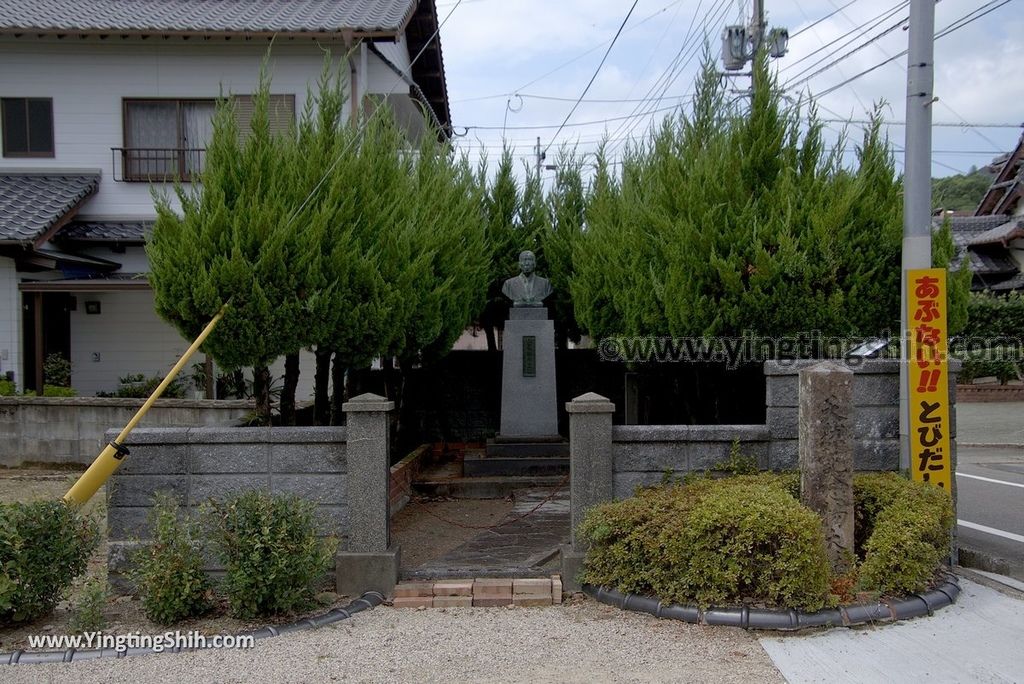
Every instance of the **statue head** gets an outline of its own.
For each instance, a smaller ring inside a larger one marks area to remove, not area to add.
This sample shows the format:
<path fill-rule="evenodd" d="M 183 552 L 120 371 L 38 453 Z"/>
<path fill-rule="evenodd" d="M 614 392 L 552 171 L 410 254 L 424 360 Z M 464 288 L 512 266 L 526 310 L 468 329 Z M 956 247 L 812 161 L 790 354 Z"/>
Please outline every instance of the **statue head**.
<path fill-rule="evenodd" d="M 523 274 L 529 276 L 535 271 L 536 265 L 536 257 L 532 251 L 527 250 L 520 253 L 519 258 L 519 262 L 520 268 Z"/>

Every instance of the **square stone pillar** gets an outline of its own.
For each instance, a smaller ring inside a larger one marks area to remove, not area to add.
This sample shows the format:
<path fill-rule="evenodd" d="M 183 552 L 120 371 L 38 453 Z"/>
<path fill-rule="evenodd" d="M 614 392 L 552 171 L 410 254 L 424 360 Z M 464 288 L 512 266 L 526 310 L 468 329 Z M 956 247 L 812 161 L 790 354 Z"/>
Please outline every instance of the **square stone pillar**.
<path fill-rule="evenodd" d="M 832 360 L 799 370 L 799 390 L 798 445 L 802 503 L 820 516 L 830 564 L 835 575 L 844 574 L 851 569 L 854 558 L 854 499 L 853 488 L 854 448 L 853 417 L 853 370 Z"/>
<path fill-rule="evenodd" d="M 372 589 L 391 597 L 398 579 L 400 548 L 390 542 L 389 491 L 390 452 L 388 415 L 395 403 L 375 394 L 363 394 L 342 405 L 347 425 L 346 446 L 348 485 L 349 532 L 346 542 L 336 555 L 336 581 L 338 593 L 355 596 Z"/>
<path fill-rule="evenodd" d="M 571 544 L 562 548 L 562 578 L 566 591 L 579 591 L 578 578 L 587 546 L 577 537 L 577 529 L 587 511 L 594 506 L 612 500 L 614 495 L 614 470 L 612 448 L 612 421 L 615 405 L 606 398 L 595 393 L 587 393 L 566 404 L 570 422 L 570 484 Z"/>

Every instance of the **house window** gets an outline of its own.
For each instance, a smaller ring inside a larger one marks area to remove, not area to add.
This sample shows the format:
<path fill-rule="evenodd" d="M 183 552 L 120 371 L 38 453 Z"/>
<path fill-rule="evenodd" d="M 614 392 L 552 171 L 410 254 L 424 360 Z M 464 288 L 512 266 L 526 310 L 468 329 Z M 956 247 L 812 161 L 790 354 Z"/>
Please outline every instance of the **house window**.
<path fill-rule="evenodd" d="M 52 102 L 52 98 L 0 98 L 0 109 L 2 109 L 2 123 L 3 153 L 4 157 L 54 157 L 54 144 Z"/>
<path fill-rule="evenodd" d="M 124 104 L 124 147 L 121 151 L 123 181 L 189 181 L 202 170 L 206 147 L 212 134 L 212 121 L 216 106 L 214 99 L 125 99 Z M 277 133 L 289 130 L 294 122 L 294 95 L 271 95 L 270 120 L 271 131 Z M 252 114 L 252 98 L 248 96 L 234 96 L 239 129 L 243 138 L 248 132 Z"/>
<path fill-rule="evenodd" d="M 124 100 L 124 132 L 125 146 L 122 151 L 122 172 L 125 180 L 142 181 L 170 181 L 176 179 L 187 181 L 195 173 L 201 170 L 202 158 L 212 130 L 212 118 L 216 101 L 210 100 Z"/>

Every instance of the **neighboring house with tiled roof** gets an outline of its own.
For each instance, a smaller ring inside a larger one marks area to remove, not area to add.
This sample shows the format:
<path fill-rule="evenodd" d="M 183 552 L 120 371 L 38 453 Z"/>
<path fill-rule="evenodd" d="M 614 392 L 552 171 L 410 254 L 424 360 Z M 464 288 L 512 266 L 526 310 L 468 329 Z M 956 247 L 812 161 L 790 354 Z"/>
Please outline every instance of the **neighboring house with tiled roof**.
<path fill-rule="evenodd" d="M 294 122 L 321 70 L 324 47 L 337 56 L 349 54 L 347 91 L 351 94 L 347 117 L 385 101 L 414 136 L 422 132 L 424 112 L 445 135 L 452 131 L 434 0 L 0 0 L 0 374 L 13 376 L 21 388 L 37 388 L 44 357 L 55 352 L 72 360 L 72 384 L 83 396 L 115 389 L 119 375 L 164 372 L 188 344 L 154 314 L 143 240 L 155 217 L 151 189 L 170 191 L 174 179 L 187 182 L 202 168 L 215 100 L 224 92 L 234 97 L 243 129 L 257 81 L 260 63 L 272 41 L 272 124 L 283 128 Z"/>
<path fill-rule="evenodd" d="M 950 267 L 954 269 L 959 269 L 965 259 L 973 274 L 972 289 L 978 291 L 1006 292 L 1024 288 L 1024 245 L 1018 244 L 1024 236 L 1024 216 L 951 216 L 934 218 L 934 224 L 937 229 L 945 219 L 949 221 L 957 253 Z"/>
<path fill-rule="evenodd" d="M 1024 215 L 1024 204 L 1021 200 L 1024 195 L 1024 133 L 1013 151 L 1003 159 L 992 165 L 996 174 L 991 185 L 975 211 L 975 216 L 1000 215 Z"/>

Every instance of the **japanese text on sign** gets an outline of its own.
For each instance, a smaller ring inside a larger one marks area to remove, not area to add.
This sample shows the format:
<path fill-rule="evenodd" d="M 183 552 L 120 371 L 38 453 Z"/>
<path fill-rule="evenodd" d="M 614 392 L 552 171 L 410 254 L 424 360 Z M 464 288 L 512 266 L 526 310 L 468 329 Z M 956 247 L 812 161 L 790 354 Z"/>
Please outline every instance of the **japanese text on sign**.
<path fill-rule="evenodd" d="M 911 463 L 912 479 L 931 483 L 950 491 L 952 475 L 951 462 L 948 362 L 946 269 L 917 269 L 907 271 L 907 296 L 909 325 L 908 348 Z"/>

